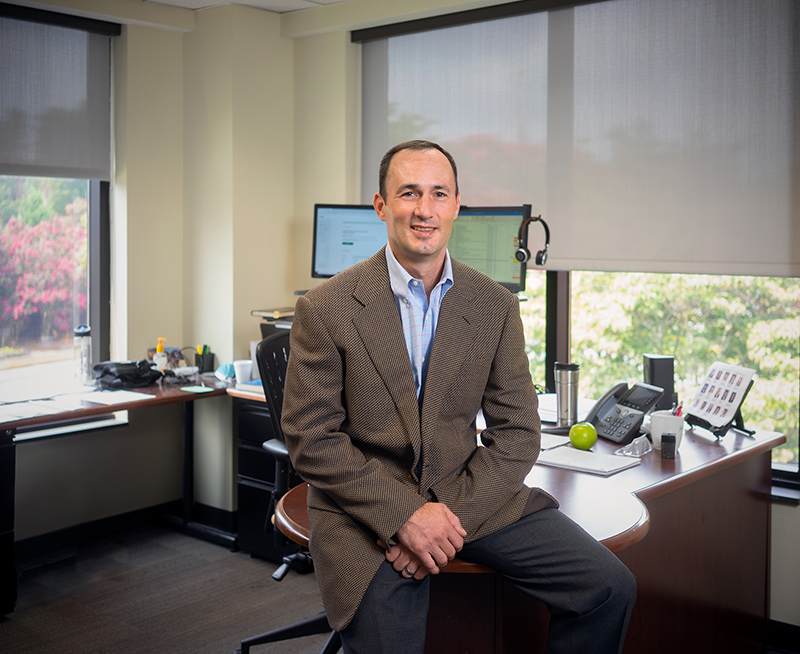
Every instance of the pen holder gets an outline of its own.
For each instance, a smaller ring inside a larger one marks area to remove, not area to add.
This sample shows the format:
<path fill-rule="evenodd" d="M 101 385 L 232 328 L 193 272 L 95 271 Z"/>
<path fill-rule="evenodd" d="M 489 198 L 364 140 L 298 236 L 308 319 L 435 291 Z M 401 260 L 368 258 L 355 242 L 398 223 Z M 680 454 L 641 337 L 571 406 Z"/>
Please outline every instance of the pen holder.
<path fill-rule="evenodd" d="M 214 368 L 214 354 L 210 352 L 206 354 L 195 354 L 195 365 L 197 366 L 200 373 L 204 373 L 213 372 Z"/>

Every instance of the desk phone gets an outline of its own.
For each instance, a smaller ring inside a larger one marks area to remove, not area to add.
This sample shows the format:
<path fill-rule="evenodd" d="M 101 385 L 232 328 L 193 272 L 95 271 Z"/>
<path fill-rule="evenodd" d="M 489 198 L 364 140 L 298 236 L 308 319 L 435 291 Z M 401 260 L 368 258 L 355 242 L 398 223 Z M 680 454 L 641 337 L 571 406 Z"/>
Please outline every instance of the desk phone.
<path fill-rule="evenodd" d="M 663 389 L 652 385 L 641 383 L 636 383 L 629 388 L 626 382 L 620 382 L 607 391 L 597 402 L 587 415 L 586 421 L 595 425 L 599 436 L 616 443 L 627 444 L 637 436 L 645 415 L 653 408 L 663 393 Z"/>

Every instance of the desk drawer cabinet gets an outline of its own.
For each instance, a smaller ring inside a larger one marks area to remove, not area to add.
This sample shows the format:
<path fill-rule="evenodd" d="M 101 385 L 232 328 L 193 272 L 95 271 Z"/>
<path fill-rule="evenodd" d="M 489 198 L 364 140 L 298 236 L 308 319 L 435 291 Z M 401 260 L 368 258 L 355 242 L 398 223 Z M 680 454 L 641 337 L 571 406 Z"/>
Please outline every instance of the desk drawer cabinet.
<path fill-rule="evenodd" d="M 268 516 L 271 494 L 275 485 L 275 459 L 261 447 L 263 442 L 275 437 L 269 412 L 264 402 L 238 399 L 238 431 L 239 435 L 238 454 L 238 541 L 241 549 L 255 556 L 279 563 L 283 557 L 299 550 L 299 546 L 287 540 L 277 533 Z"/>

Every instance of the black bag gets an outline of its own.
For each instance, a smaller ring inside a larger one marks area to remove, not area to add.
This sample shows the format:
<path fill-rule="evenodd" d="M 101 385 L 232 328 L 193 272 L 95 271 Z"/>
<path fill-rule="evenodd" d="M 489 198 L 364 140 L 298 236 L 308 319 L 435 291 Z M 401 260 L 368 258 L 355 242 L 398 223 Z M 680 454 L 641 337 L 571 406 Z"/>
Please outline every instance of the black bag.
<path fill-rule="evenodd" d="M 115 390 L 148 386 L 152 384 L 162 377 L 161 372 L 151 367 L 151 363 L 146 360 L 128 361 L 118 362 L 106 361 L 95 364 L 93 368 L 97 384 L 101 390 Z"/>

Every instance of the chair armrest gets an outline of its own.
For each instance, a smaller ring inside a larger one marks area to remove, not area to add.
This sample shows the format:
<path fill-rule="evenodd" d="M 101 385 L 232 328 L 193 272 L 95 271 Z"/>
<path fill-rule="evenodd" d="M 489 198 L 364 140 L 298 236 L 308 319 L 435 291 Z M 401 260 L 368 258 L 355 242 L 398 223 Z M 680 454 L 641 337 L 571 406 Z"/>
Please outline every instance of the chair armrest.
<path fill-rule="evenodd" d="M 285 461 L 289 459 L 288 450 L 284 441 L 277 439 L 271 439 L 262 443 L 262 448 L 277 459 Z"/>

